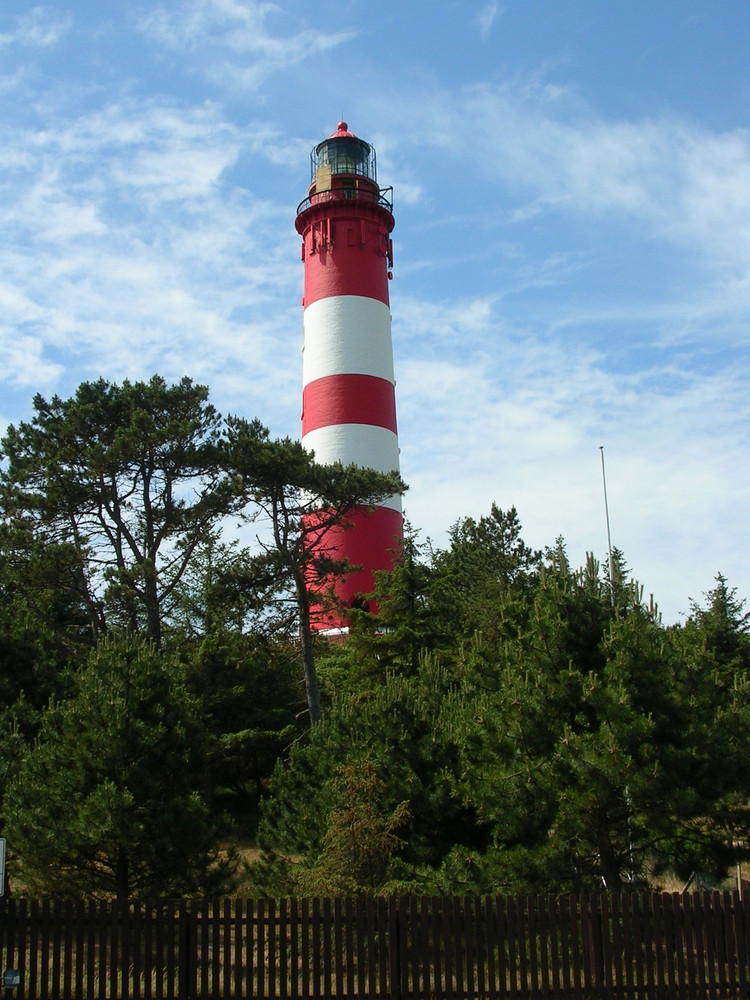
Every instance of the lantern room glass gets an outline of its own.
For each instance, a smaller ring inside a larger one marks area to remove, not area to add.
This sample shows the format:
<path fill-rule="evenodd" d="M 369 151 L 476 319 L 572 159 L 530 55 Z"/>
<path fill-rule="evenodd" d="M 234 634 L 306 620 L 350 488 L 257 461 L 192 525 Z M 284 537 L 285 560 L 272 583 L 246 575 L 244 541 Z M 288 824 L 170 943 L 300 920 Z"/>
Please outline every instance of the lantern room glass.
<path fill-rule="evenodd" d="M 333 137 L 319 143 L 311 155 L 311 180 L 315 179 L 318 168 L 330 166 L 332 176 L 344 174 L 365 177 L 377 183 L 375 151 L 369 144 L 355 137 Z"/>

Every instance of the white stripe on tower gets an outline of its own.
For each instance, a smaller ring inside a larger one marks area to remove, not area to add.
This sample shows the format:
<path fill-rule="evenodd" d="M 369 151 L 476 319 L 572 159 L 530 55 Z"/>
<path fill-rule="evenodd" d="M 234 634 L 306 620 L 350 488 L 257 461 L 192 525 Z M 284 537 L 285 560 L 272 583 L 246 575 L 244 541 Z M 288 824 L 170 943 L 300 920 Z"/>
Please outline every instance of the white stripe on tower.
<path fill-rule="evenodd" d="M 303 386 L 325 375 L 358 372 L 394 381 L 391 333 L 391 318 L 388 304 L 369 297 L 342 294 L 316 300 L 306 306 L 304 316 Z"/>

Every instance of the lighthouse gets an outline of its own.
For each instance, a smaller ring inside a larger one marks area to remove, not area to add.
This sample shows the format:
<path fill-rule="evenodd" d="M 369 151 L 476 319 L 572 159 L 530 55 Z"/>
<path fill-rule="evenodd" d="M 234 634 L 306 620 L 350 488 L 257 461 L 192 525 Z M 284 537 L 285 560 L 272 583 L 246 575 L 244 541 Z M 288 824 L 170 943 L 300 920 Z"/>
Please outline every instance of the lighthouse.
<path fill-rule="evenodd" d="M 399 462 L 389 292 L 392 263 L 392 189 L 379 189 L 374 147 L 353 134 L 342 120 L 333 134 L 318 144 L 311 153 L 311 179 L 307 198 L 298 206 L 295 227 L 301 238 L 304 269 L 302 445 L 322 464 L 339 462 L 386 472 L 399 471 Z M 341 609 L 327 612 L 317 607 L 313 625 L 317 631 L 338 634 L 347 632 L 346 608 L 361 604 L 363 596 L 373 591 L 375 571 L 390 569 L 403 537 L 401 496 L 392 496 L 375 508 L 353 510 L 344 524 L 332 527 L 324 538 L 326 553 L 335 559 L 344 559 L 356 569 L 338 579 L 334 589 Z"/>

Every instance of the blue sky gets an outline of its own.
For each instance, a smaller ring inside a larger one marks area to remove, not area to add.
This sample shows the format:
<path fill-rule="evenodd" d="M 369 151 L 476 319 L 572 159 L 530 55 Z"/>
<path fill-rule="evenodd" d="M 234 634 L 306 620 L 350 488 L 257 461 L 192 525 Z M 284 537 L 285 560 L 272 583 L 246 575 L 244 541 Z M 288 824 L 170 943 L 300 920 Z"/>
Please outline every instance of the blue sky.
<path fill-rule="evenodd" d="M 415 3 L 212 0 L 25 3 L 2 0 L 0 27 L 0 429 L 29 416 L 34 393 L 70 395 L 82 380 L 188 376 L 208 385 L 219 411 L 260 418 L 275 435 L 300 436 L 302 272 L 293 216 L 309 182 L 309 152 L 341 119 L 376 147 L 380 185 L 394 185 L 395 265 L 391 292 L 402 474 L 410 486 L 404 509 L 414 526 L 440 546 L 457 518 L 516 505 L 528 543 L 543 548 L 561 535 L 576 566 L 590 550 L 604 563 L 607 549 L 599 448 L 604 445 L 612 538 L 668 622 L 680 620 L 722 572 L 741 597 L 750 597 L 750 377 L 748 322 L 750 315 L 750 6 L 743 2 L 448 2 Z"/>

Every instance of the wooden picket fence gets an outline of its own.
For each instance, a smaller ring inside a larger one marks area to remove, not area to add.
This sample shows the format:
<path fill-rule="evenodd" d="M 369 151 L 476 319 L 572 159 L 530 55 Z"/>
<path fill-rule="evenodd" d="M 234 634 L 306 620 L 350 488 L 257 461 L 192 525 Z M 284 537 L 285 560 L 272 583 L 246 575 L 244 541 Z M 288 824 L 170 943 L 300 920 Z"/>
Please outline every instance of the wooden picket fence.
<path fill-rule="evenodd" d="M 750 893 L 712 893 L 502 897 L 425 897 L 188 901 L 131 904 L 120 908 L 115 902 L 0 899 L 0 956 L 4 970 L 15 970 L 19 985 L 5 988 L 5 997 L 147 1000 L 179 1000 L 259 997 L 268 1000 L 314 1000 L 372 998 L 379 1000 L 494 1000 L 498 998 L 598 998 L 652 1000 L 664 998 L 747 998 L 750 979 Z"/>

